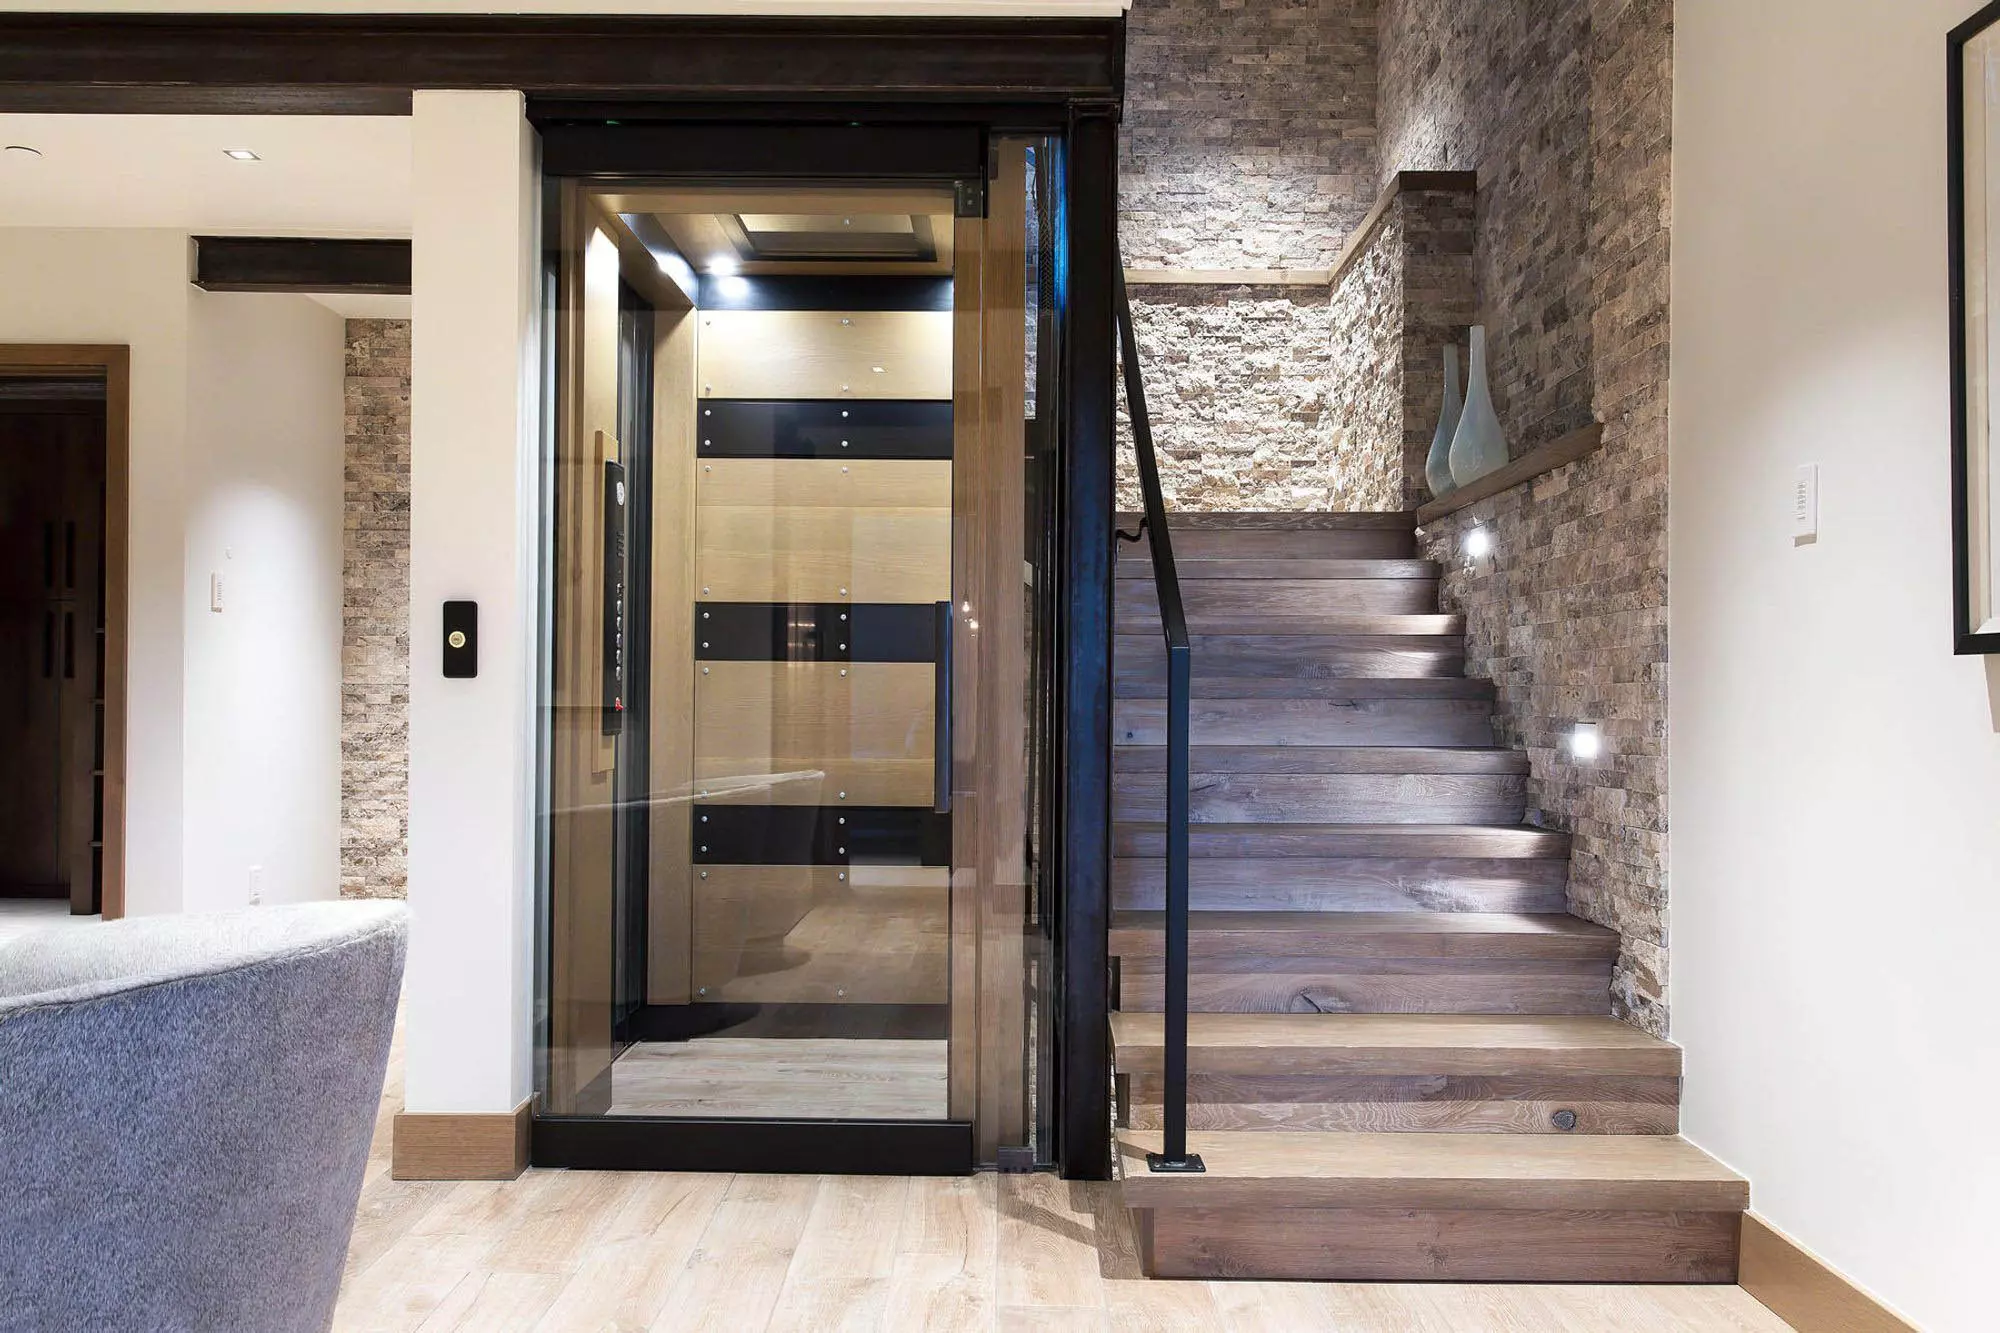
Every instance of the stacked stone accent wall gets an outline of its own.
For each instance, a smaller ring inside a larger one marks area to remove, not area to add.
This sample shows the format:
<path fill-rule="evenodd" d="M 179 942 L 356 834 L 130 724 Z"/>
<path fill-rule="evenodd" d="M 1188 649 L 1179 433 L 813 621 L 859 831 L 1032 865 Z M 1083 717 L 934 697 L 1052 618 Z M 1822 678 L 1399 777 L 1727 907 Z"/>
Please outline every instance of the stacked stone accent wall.
<path fill-rule="evenodd" d="M 1128 266 L 1145 269 L 1326 270 L 1375 200 L 1376 0 L 1136 0 L 1128 21 L 1127 94 L 1121 162 L 1121 240 Z M 1331 333 L 1327 292 L 1316 287 L 1134 287 L 1135 317 L 1170 507 L 1204 511 L 1332 508 L 1353 489 L 1326 415 Z M 1121 477 L 1121 504 L 1134 508 L 1138 499 L 1127 458 Z"/>
<path fill-rule="evenodd" d="M 1672 0 L 1382 0 L 1384 167 L 1478 171 L 1477 309 L 1493 340 L 1495 397 L 1516 454 L 1595 419 L 1604 423 L 1604 447 L 1590 457 L 1428 527 L 1425 551 L 1446 565 L 1445 607 L 1468 617 L 1468 672 L 1497 682 L 1505 738 L 1532 755 L 1531 818 L 1574 833 L 1571 910 L 1618 930 L 1626 941 L 1613 986 L 1618 1013 L 1656 1033 L 1668 1028 L 1666 835 L 1667 613 L 1666 512 Z M 1601 759 L 1575 762 L 1563 742 L 1577 721 L 1599 722 L 1606 738 Z M 1466 530 L 1483 524 L 1497 543 L 1493 561 L 1468 570 L 1459 555 Z"/>
<path fill-rule="evenodd" d="M 410 324 L 401 320 L 349 320 L 346 341 L 343 651 L 341 734 L 341 890 L 344 897 L 405 897 L 408 805 L 410 398 Z"/>
<path fill-rule="evenodd" d="M 1351 264 L 1336 279 L 1332 293 L 1333 338 L 1328 397 L 1337 474 L 1345 484 L 1333 491 L 1331 510 L 1412 510 L 1429 498 L 1423 472 L 1443 400 L 1443 346 L 1464 340 L 1464 328 L 1473 322 L 1473 198 L 1464 192 L 1408 189 L 1399 191 Z"/>

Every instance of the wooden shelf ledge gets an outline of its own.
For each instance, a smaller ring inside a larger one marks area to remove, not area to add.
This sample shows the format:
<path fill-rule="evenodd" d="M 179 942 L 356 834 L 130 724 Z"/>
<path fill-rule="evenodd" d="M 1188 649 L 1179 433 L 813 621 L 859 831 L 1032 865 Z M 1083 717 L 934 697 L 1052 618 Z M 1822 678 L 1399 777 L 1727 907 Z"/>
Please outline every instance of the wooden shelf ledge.
<path fill-rule="evenodd" d="M 1392 178 L 1360 225 L 1351 233 L 1328 274 L 1329 285 L 1336 285 L 1362 253 L 1397 198 L 1407 192 L 1442 192 L 1471 194 L 1477 192 L 1477 176 L 1475 172 L 1428 171 L 1402 171 Z"/>
<path fill-rule="evenodd" d="M 1523 484 L 1546 473 L 1575 462 L 1595 452 L 1602 445 L 1603 429 L 1602 423 L 1594 423 L 1532 450 L 1492 473 L 1423 506 L 1415 512 L 1420 527 Z"/>

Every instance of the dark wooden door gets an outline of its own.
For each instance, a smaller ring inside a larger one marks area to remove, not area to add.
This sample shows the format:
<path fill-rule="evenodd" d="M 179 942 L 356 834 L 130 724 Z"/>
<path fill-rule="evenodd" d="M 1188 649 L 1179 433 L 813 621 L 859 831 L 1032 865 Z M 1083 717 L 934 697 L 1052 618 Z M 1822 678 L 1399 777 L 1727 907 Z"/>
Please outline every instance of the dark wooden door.
<path fill-rule="evenodd" d="M 101 558 L 104 461 L 103 403 L 29 403 L 0 401 L 0 895 L 70 898 L 79 911 L 98 907 L 97 831 L 101 617 Z"/>

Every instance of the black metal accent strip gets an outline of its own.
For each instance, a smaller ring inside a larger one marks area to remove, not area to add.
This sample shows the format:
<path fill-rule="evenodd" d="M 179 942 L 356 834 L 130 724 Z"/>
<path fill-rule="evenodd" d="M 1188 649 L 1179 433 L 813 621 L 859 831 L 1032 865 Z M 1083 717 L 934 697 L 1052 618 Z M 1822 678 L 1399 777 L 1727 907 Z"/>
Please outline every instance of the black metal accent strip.
<path fill-rule="evenodd" d="M 407 294 L 411 291 L 412 253 L 410 241 L 298 238 L 194 236 L 194 286 L 217 292 L 261 292 Z"/>
<path fill-rule="evenodd" d="M 920 311 L 949 313 L 953 308 L 953 278 L 946 276 L 890 275 L 814 276 L 798 275 L 757 275 L 722 278 L 712 275 L 702 276 L 700 305 L 703 310 L 757 311 Z"/>
<path fill-rule="evenodd" d="M 779 604 L 775 603 L 697 602 L 695 626 L 696 658 L 710 661 L 933 662 L 935 647 L 932 608 L 926 604 L 862 603 Z"/>
<path fill-rule="evenodd" d="M 976 1164 L 972 1124 L 966 1121 L 885 1121 L 681 1119 L 662 1117 L 536 1117 L 532 1122 L 530 1160 L 535 1166 L 580 1169 L 747 1173 L 952 1176 L 971 1174 Z"/>
<path fill-rule="evenodd" d="M 704 865 L 895 865 L 950 866 L 950 818 L 923 807 L 899 807 L 721 804 L 694 805 L 694 863 Z"/>
<path fill-rule="evenodd" d="M 744 180 L 878 180 L 884 177 L 946 181 L 980 170 L 986 137 L 976 125 L 924 124 L 887 125 L 844 122 L 840 124 L 789 126 L 774 134 L 772 127 L 728 124 L 695 126 L 631 124 L 601 125 L 553 124 L 542 128 L 544 174 L 556 176 L 662 178 L 697 177 Z"/>
<path fill-rule="evenodd" d="M 687 1004 L 639 1006 L 620 1021 L 616 1037 L 623 1042 L 683 1042 L 710 1035 L 780 1039 L 821 1038 L 892 1040 L 948 1040 L 950 1009 L 949 1004 L 833 1003 L 804 1002 L 782 1003 L 704 1002 Z"/>
<path fill-rule="evenodd" d="M 703 457 L 746 457 L 812 459 L 906 460 L 913 459 L 950 460 L 953 455 L 953 404 L 948 400 L 710 400 L 703 400 L 697 441 Z"/>

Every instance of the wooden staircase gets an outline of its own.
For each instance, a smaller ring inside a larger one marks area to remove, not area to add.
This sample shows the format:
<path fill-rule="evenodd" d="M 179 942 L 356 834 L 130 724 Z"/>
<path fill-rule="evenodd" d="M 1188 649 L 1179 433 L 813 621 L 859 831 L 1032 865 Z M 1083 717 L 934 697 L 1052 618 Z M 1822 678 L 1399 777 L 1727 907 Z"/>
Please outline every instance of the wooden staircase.
<path fill-rule="evenodd" d="M 1747 1183 L 1677 1136 L 1680 1050 L 1610 1017 L 1609 983 L 1617 935 L 1566 913 L 1567 836 L 1524 824 L 1527 756 L 1494 747 L 1492 686 L 1466 678 L 1463 622 L 1437 612 L 1438 568 L 1415 558 L 1410 515 L 1176 515 L 1171 531 L 1193 644 L 1188 1095 L 1191 1148 L 1206 1160 L 1205 1174 L 1149 1174 L 1143 1154 L 1158 1147 L 1163 1089 L 1164 657 L 1146 548 L 1122 547 L 1118 569 L 1112 950 L 1118 991 L 1113 1027 L 1122 1198 L 1138 1220 L 1145 1270 L 1154 1277 L 1383 1280 L 1733 1282 Z"/>

